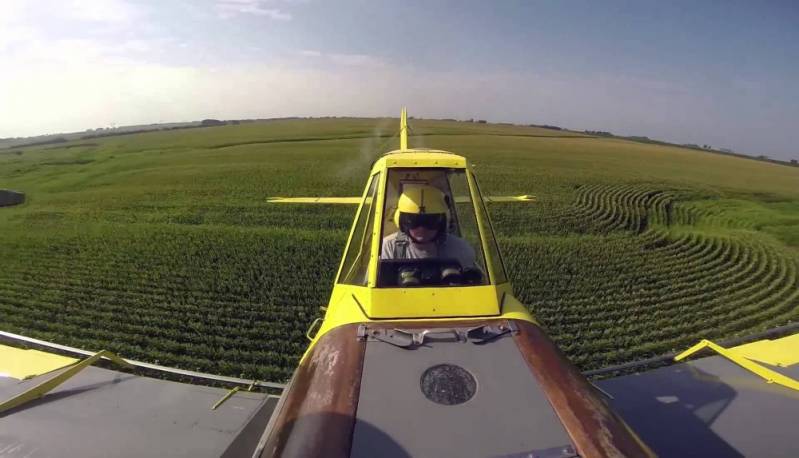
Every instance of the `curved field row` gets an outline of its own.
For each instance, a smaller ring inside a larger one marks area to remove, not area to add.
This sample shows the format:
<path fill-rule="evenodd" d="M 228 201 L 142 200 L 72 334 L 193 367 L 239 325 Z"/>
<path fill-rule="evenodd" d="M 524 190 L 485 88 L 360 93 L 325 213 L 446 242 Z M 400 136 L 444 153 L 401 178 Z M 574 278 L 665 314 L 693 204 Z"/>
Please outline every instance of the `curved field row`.
<path fill-rule="evenodd" d="M 588 185 L 577 188 L 573 206 L 560 212 L 558 224 L 574 227 L 576 232 L 587 229 L 589 247 L 583 248 L 573 240 L 551 239 L 549 243 L 509 238 L 502 240 L 506 259 L 515 275 L 515 288 L 521 297 L 546 324 L 558 343 L 583 368 L 597 368 L 679 349 L 703 337 L 721 338 L 750 331 L 762 323 L 779 326 L 799 317 L 799 261 L 744 233 L 727 232 L 720 236 L 689 230 L 700 219 L 706 227 L 715 221 L 729 229 L 736 226 L 681 201 L 679 192 L 654 189 L 650 186 L 628 184 L 618 186 Z M 675 232 L 670 229 L 674 224 L 682 228 Z M 636 235 L 615 237 L 615 233 Z"/>
<path fill-rule="evenodd" d="M 744 306 L 766 299 L 778 298 L 784 293 L 790 290 L 794 283 L 786 280 L 797 273 L 795 267 L 783 269 L 775 267 L 770 273 L 763 286 L 759 281 L 743 285 L 736 285 L 728 290 L 719 290 L 711 292 L 697 290 L 690 294 L 671 300 L 662 301 L 657 304 L 659 308 L 655 311 L 647 314 L 648 318 L 659 322 L 680 323 L 680 317 L 690 313 L 694 319 L 737 311 L 739 306 Z M 617 309 L 610 313 L 603 314 L 602 318 L 592 323 L 602 327 L 611 323 L 615 320 L 638 311 L 634 300 L 630 300 L 622 307 Z M 639 322 L 632 327 L 644 327 L 648 324 Z M 719 300 L 719 295 L 724 300 Z M 649 298 L 640 298 L 644 300 Z"/>

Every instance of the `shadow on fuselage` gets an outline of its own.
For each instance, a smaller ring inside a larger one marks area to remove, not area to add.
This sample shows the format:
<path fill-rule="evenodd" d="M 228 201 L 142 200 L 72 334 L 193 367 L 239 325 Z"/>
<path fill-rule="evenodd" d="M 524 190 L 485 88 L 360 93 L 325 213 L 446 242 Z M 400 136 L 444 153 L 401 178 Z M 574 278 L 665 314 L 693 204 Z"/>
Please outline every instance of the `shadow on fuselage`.
<path fill-rule="evenodd" d="M 265 448 L 262 452 L 260 457 L 285 456 L 289 457 L 300 456 L 353 457 L 409 458 L 410 454 L 387 433 L 371 424 L 363 421 L 357 421 L 357 430 L 359 435 L 358 446 L 354 447 L 353 435 L 356 424 L 356 417 L 334 413 L 317 413 L 319 414 L 303 415 L 287 423 L 280 432 L 276 442 L 277 446 L 272 449 Z M 332 429 L 342 431 L 335 441 L 324 441 L 325 435 L 318 432 Z"/>

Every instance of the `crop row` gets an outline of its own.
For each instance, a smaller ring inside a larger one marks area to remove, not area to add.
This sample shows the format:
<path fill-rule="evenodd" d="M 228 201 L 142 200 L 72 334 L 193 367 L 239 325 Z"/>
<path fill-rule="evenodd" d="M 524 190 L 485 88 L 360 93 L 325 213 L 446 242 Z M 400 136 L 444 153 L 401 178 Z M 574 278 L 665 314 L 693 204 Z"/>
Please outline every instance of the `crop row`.
<path fill-rule="evenodd" d="M 252 208 L 223 212 L 215 208 L 186 210 L 180 217 L 167 213 L 170 224 L 143 227 L 120 225 L 110 232 L 83 232 L 39 238 L 18 235 L 0 248 L 5 263 L 0 273 L 0 323 L 3 329 L 90 349 L 107 348 L 133 358 L 197 370 L 278 381 L 287 379 L 306 344 L 303 331 L 326 302 L 346 234 L 321 211 L 303 212 L 296 222 L 284 221 L 294 211 L 286 207 L 269 216 L 267 227 L 250 227 Z M 681 348 L 701 337 L 726 337 L 786 323 L 799 317 L 799 265 L 797 260 L 731 223 L 684 200 L 680 191 L 646 184 L 585 184 L 556 199 L 531 205 L 492 206 L 492 215 L 517 296 L 528 305 L 570 357 L 584 369 L 625 362 Z M 235 219 L 238 215 L 247 220 L 231 227 L 207 224 Z M 707 232 L 707 225 L 724 224 L 725 231 Z M 691 226 L 701 220 L 702 230 Z"/>

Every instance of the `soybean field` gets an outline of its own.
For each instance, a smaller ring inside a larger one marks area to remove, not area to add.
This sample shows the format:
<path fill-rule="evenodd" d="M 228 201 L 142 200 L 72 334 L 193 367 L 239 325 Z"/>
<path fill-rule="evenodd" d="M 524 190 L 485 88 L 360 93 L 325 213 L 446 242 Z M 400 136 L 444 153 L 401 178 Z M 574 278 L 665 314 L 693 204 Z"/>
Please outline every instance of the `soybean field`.
<path fill-rule="evenodd" d="M 273 381 L 287 380 L 306 346 L 305 330 L 327 301 L 356 207 L 267 204 L 269 196 L 360 196 L 371 163 L 379 154 L 398 147 L 394 119 L 295 119 L 76 140 L 61 144 L 0 150 L 0 188 L 25 192 L 25 203 L 0 209 L 0 329 L 91 350 L 108 349 L 128 358 L 199 371 Z M 515 291 L 572 360 L 585 371 L 683 349 L 702 338 L 718 339 L 744 335 L 797 321 L 799 317 L 799 168 L 692 150 L 541 128 L 448 121 L 412 120 L 411 146 L 439 148 L 464 155 L 473 162 L 484 193 L 491 195 L 536 194 L 535 204 L 490 204 L 490 211 Z"/>

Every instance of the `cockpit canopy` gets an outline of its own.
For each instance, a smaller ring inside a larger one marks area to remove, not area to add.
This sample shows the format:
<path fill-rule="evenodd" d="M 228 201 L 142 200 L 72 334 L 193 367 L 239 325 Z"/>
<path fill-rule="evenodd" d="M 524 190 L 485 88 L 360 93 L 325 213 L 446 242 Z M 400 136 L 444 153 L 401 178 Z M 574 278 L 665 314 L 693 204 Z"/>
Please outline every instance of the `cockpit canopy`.
<path fill-rule="evenodd" d="M 337 283 L 380 288 L 400 288 L 498 285 L 507 282 L 504 269 L 480 192 L 471 171 L 465 167 L 389 167 L 374 170 L 364 194 L 340 270 Z"/>

